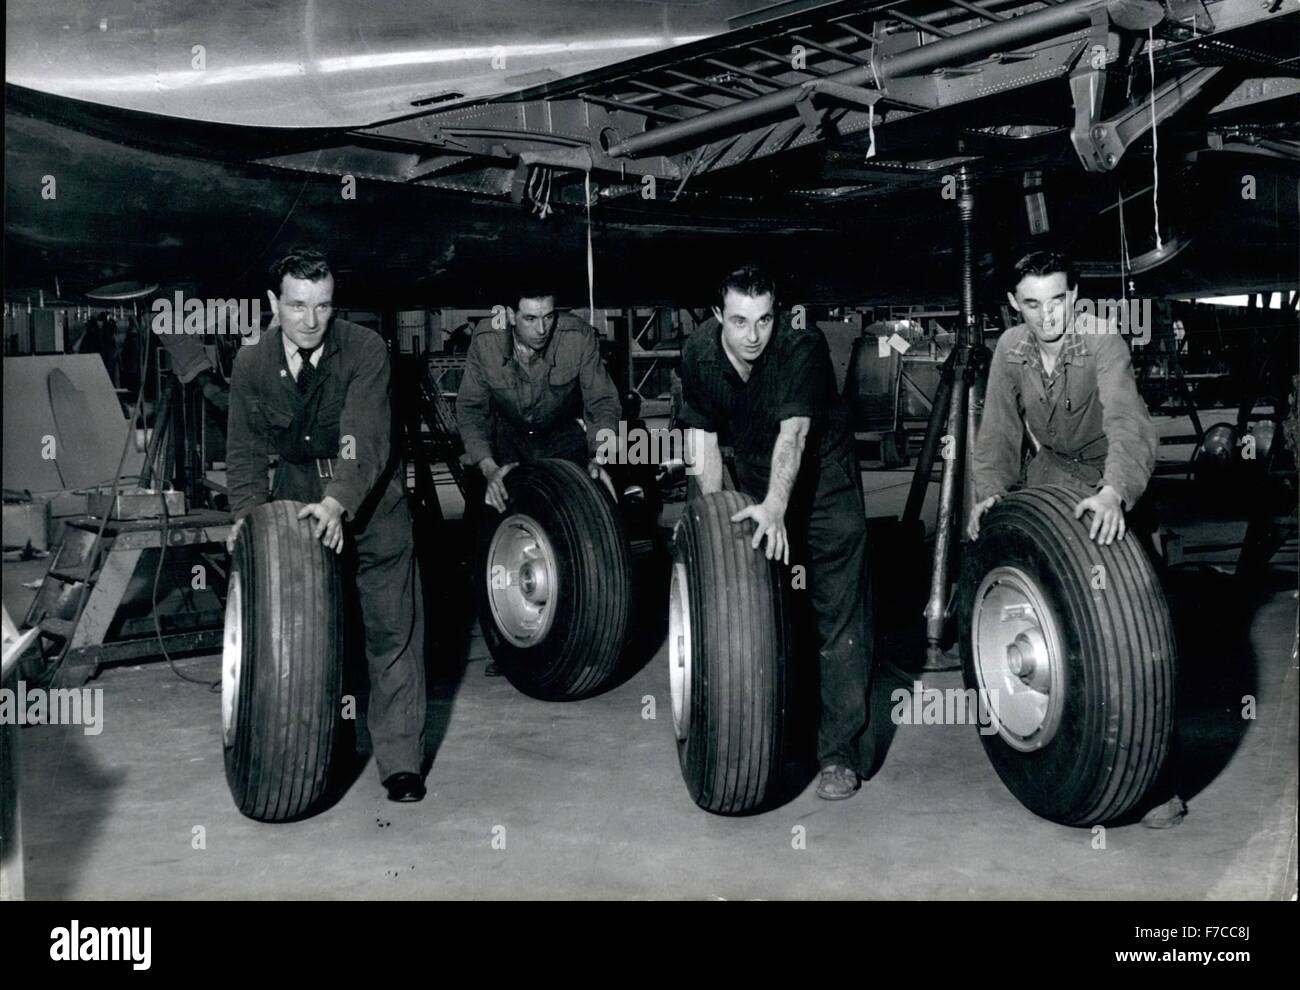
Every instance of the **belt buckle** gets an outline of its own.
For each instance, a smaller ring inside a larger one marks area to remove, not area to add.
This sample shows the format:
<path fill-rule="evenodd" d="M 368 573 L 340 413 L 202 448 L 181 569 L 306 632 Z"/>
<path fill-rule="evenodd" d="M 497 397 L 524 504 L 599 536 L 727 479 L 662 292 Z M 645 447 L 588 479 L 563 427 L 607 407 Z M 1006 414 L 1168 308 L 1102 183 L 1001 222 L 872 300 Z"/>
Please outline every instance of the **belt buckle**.
<path fill-rule="evenodd" d="M 317 458 L 316 462 L 318 473 L 319 480 L 332 480 L 334 477 L 332 459 L 324 458 Z"/>

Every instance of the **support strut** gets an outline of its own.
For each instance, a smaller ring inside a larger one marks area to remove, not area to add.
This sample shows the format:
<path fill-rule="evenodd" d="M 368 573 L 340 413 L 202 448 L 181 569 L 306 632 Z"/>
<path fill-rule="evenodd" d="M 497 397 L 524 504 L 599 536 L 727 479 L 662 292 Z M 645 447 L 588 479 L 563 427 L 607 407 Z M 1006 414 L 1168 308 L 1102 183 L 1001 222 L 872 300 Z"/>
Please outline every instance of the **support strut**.
<path fill-rule="evenodd" d="M 929 596 L 925 610 L 927 649 L 926 670 L 951 669 L 951 665 L 944 659 L 942 645 L 948 617 L 953 564 L 972 497 L 970 461 L 983 407 L 983 385 L 988 365 L 988 354 L 977 318 L 975 290 L 975 200 L 971 174 L 964 165 L 958 172 L 958 196 L 960 287 L 960 312 L 954 349 L 945 365 L 926 438 L 904 518 L 906 523 L 909 511 L 919 514 L 924 487 L 928 483 L 934 454 L 925 465 L 925 450 L 933 451 L 937 441 L 942 444 L 943 462 Z M 942 439 L 938 437 L 941 427 L 947 427 Z"/>

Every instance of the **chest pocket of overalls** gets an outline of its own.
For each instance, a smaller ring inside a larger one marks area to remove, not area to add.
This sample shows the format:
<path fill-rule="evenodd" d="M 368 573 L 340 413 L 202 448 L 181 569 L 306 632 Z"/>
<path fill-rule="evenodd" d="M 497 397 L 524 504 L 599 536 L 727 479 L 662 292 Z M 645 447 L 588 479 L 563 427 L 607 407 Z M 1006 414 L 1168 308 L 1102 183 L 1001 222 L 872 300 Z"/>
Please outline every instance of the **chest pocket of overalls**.
<path fill-rule="evenodd" d="M 257 412 L 267 423 L 277 447 L 281 445 L 281 439 L 291 431 L 294 418 L 293 412 L 285 408 L 267 402 L 261 401 Z"/>
<path fill-rule="evenodd" d="M 484 368 L 484 378 L 491 402 L 490 404 L 494 418 L 497 422 L 522 423 L 528 411 L 529 395 L 526 384 L 521 382 L 516 376 L 516 371 L 509 363 Z"/>
<path fill-rule="evenodd" d="M 304 414 L 309 418 L 304 427 L 304 447 L 311 458 L 333 458 L 339 453 L 341 426 L 340 419 L 344 402 L 344 394 L 327 384 L 314 398 Z"/>
<path fill-rule="evenodd" d="M 1092 404 L 1097 398 L 1097 387 L 1095 373 L 1088 367 L 1077 364 L 1063 364 L 1061 371 L 1063 380 L 1058 386 L 1062 392 L 1059 412 L 1071 426 L 1080 422 L 1089 412 Z"/>
<path fill-rule="evenodd" d="M 557 366 L 550 369 L 547 381 L 551 395 L 550 405 L 560 414 L 576 416 L 581 414 L 580 384 L 578 380 L 580 370 L 578 366 Z"/>
<path fill-rule="evenodd" d="M 262 399 L 254 413 L 265 422 L 272 448 L 282 460 L 294 463 L 300 463 L 307 459 L 296 428 L 294 411 L 287 407 Z"/>

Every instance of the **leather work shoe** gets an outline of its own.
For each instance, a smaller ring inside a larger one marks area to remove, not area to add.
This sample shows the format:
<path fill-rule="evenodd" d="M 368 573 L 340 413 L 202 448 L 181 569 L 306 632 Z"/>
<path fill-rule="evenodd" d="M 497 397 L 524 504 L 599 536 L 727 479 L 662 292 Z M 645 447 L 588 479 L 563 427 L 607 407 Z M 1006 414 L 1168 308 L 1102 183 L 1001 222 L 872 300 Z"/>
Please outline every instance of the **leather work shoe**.
<path fill-rule="evenodd" d="M 400 772 L 391 775 L 383 781 L 389 800 L 396 802 L 417 802 L 423 799 L 426 793 L 426 789 L 419 775 L 412 772 Z"/>
<path fill-rule="evenodd" d="M 1171 828 L 1179 824 L 1186 817 L 1188 809 L 1186 803 L 1177 795 L 1167 801 L 1154 807 L 1147 812 L 1141 820 L 1141 824 L 1145 827 L 1155 829 L 1164 829 Z"/>
<path fill-rule="evenodd" d="M 819 783 L 816 792 L 818 797 L 827 800 L 842 800 L 850 797 L 860 789 L 860 780 L 857 773 L 850 768 L 838 765 L 832 765 L 822 769 Z"/>

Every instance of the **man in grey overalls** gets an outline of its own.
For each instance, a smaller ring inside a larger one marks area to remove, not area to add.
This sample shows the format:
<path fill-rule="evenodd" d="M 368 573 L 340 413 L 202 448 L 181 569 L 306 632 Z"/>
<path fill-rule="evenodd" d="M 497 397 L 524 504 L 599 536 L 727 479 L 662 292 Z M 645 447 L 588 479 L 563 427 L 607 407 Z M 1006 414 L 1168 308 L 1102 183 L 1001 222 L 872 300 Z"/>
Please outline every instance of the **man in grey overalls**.
<path fill-rule="evenodd" d="M 333 317 L 334 280 L 324 255 L 312 250 L 294 250 L 272 266 L 269 296 L 275 319 L 256 344 L 240 348 L 232 374 L 227 461 L 230 507 L 237 524 L 256 506 L 273 498 L 307 502 L 299 517 L 312 519 L 315 536 L 328 548 L 341 553 L 348 542 L 356 549 L 350 570 L 360 601 L 370 682 L 368 722 L 377 767 L 391 801 L 419 801 L 426 792 L 421 778 L 426 708 L 421 587 L 413 552 L 412 528 L 399 452 L 392 443 L 389 354 L 382 338 L 370 329 Z M 268 457 L 274 452 L 279 458 L 272 490 L 268 485 Z"/>

